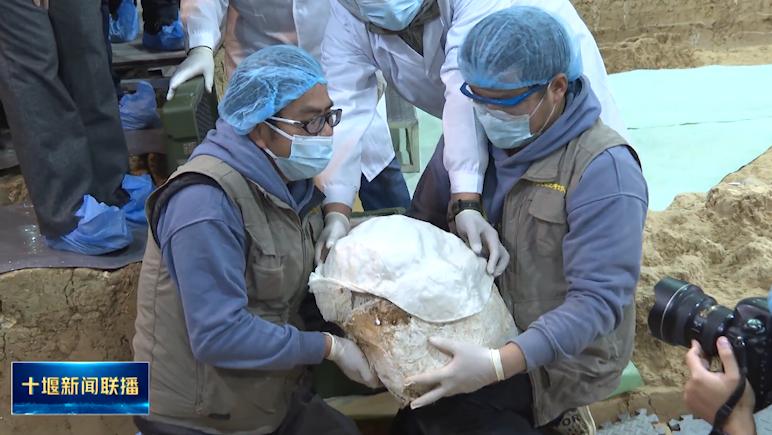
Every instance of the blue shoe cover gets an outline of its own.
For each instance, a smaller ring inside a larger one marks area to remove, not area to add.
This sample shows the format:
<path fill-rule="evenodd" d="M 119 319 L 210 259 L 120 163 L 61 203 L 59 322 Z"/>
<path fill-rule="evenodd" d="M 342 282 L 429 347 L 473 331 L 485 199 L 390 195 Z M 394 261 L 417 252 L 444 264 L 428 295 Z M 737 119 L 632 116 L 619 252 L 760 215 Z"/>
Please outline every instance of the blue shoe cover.
<path fill-rule="evenodd" d="M 129 222 L 145 225 L 147 224 L 145 209 L 145 203 L 150 193 L 153 191 L 154 187 L 151 176 L 148 174 L 137 176 L 126 174 L 122 182 L 122 188 L 128 193 L 130 198 L 128 202 L 121 208 Z"/>
<path fill-rule="evenodd" d="M 122 0 L 117 10 L 116 19 L 110 14 L 109 25 L 109 33 L 111 42 L 117 43 L 128 42 L 132 41 L 137 38 L 140 28 L 139 14 L 133 0 Z"/>
<path fill-rule="evenodd" d="M 148 48 L 161 51 L 176 51 L 183 50 L 185 46 L 184 34 L 182 24 L 179 18 L 169 25 L 163 26 L 157 34 L 150 34 L 146 32 L 143 35 L 143 45 Z"/>
<path fill-rule="evenodd" d="M 135 93 L 125 93 L 121 98 L 119 104 L 120 119 L 124 130 L 139 130 L 157 128 L 161 126 L 160 118 L 157 112 L 156 96 L 153 88 L 151 84 L 145 81 L 138 81 Z"/>
<path fill-rule="evenodd" d="M 53 249 L 69 251 L 85 255 L 100 255 L 119 250 L 128 246 L 132 240 L 132 236 L 129 231 L 124 213 L 117 207 L 104 204 L 99 202 L 90 195 L 84 195 L 83 202 L 80 208 L 76 211 L 75 216 L 79 218 L 78 226 L 69 233 L 58 238 L 46 238 L 47 244 Z"/>

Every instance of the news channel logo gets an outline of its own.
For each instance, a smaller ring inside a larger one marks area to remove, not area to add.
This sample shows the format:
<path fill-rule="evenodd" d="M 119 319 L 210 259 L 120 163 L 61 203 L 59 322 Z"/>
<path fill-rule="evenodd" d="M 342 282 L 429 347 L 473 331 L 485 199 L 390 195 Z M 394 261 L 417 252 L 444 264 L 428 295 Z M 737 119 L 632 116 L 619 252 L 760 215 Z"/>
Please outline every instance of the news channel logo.
<path fill-rule="evenodd" d="M 11 411 L 12 415 L 147 415 L 149 411 L 149 363 L 145 362 L 12 362 L 12 382 Z"/>

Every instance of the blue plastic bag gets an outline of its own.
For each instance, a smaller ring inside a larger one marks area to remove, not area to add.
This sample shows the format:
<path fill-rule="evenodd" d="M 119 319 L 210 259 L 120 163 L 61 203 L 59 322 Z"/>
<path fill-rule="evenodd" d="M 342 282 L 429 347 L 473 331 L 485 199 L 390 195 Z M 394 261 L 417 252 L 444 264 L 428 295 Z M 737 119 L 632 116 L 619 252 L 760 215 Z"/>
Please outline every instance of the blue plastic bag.
<path fill-rule="evenodd" d="M 130 199 L 122 208 L 127 220 L 133 223 L 145 225 L 147 224 L 145 212 L 145 203 L 149 195 L 153 190 L 154 187 L 151 176 L 148 174 L 137 176 L 126 174 L 122 182 L 122 187 L 129 195 Z"/>
<path fill-rule="evenodd" d="M 132 236 L 129 230 L 124 212 L 117 207 L 98 202 L 95 198 L 89 195 L 84 195 L 82 204 L 75 214 L 79 219 L 77 227 L 69 233 L 58 238 L 46 238 L 46 242 L 53 249 L 68 251 L 86 255 L 101 255 L 127 247 L 132 242 Z"/>
<path fill-rule="evenodd" d="M 122 124 L 124 130 L 139 130 L 161 127 L 161 121 L 156 109 L 157 108 L 155 92 L 151 84 L 145 81 L 139 81 L 137 84 L 136 92 L 124 94 L 119 103 L 120 116 Z"/>
<path fill-rule="evenodd" d="M 144 31 L 142 42 L 145 47 L 155 50 L 164 51 L 177 51 L 185 49 L 185 41 L 182 23 L 178 17 L 173 23 L 161 27 L 160 31 L 156 34 L 151 34 Z"/>
<path fill-rule="evenodd" d="M 110 15 L 109 24 L 109 33 L 111 42 L 117 43 L 128 42 L 132 41 L 137 38 L 140 29 L 139 14 L 133 0 L 122 0 L 116 12 L 116 18 Z"/>

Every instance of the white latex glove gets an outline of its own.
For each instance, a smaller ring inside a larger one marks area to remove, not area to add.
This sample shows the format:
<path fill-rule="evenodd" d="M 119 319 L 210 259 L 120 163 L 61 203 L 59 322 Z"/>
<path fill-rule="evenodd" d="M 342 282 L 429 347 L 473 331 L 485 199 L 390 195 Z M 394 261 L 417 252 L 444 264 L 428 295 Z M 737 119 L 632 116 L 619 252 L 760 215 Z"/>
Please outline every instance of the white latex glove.
<path fill-rule="evenodd" d="M 37 7 L 47 10 L 48 8 L 49 1 L 47 0 L 32 0 L 33 4 Z"/>
<path fill-rule="evenodd" d="M 213 87 L 214 71 L 214 57 L 212 48 L 204 46 L 199 46 L 190 50 L 186 58 L 177 68 L 170 81 L 169 90 L 167 94 L 167 100 L 171 100 L 174 96 L 176 88 L 190 79 L 203 74 L 206 90 L 211 93 Z"/>
<path fill-rule="evenodd" d="M 497 232 L 477 210 L 463 210 L 455 216 L 455 224 L 458 235 L 467 241 L 470 247 L 477 255 L 481 255 L 483 251 L 483 242 L 488 253 L 487 272 L 493 276 L 497 276 L 501 275 L 507 266 L 510 258 L 506 249 L 500 241 Z"/>
<path fill-rule="evenodd" d="M 442 398 L 459 394 L 470 393 L 503 379 L 503 370 L 499 351 L 475 344 L 462 342 L 438 337 L 432 337 L 428 341 L 445 354 L 452 356 L 452 360 L 446 365 L 439 369 L 410 377 L 406 381 L 407 385 L 436 387 L 422 396 L 412 401 L 410 405 L 413 410 L 433 403 Z M 498 377 L 496 371 L 496 362 L 498 362 L 501 370 Z"/>
<path fill-rule="evenodd" d="M 381 384 L 379 379 L 369 364 L 365 356 L 355 343 L 345 338 L 333 336 L 332 334 L 324 333 L 332 339 L 331 349 L 327 359 L 334 362 L 343 372 L 347 377 L 354 381 L 372 388 L 379 387 Z"/>
<path fill-rule="evenodd" d="M 323 262 L 329 251 L 339 239 L 347 235 L 350 229 L 350 223 L 349 219 L 345 214 L 338 212 L 330 212 L 326 214 L 324 221 L 324 228 L 316 244 L 316 253 L 315 257 L 318 264 Z"/>

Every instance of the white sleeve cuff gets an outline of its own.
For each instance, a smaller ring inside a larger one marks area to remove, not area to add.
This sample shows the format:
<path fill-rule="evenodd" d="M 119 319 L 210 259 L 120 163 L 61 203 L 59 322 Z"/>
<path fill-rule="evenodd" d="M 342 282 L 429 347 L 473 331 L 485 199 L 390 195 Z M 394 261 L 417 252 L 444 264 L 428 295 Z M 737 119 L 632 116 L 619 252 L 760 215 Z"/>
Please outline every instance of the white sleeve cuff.
<path fill-rule="evenodd" d="M 212 34 L 211 32 L 201 31 L 192 31 L 188 28 L 188 50 L 197 47 L 201 46 L 205 46 L 210 48 L 214 51 L 216 51 L 218 43 L 216 35 Z"/>
<path fill-rule="evenodd" d="M 354 201 L 357 191 L 354 187 L 341 185 L 337 184 L 338 185 L 330 185 L 324 186 L 323 190 L 326 198 L 323 203 L 325 205 L 332 203 L 341 203 L 353 208 Z"/>
<path fill-rule="evenodd" d="M 451 194 L 460 193 L 481 193 L 483 185 L 484 177 L 479 174 L 475 171 L 467 171 L 462 170 L 456 171 L 449 172 L 449 177 L 451 188 Z"/>

